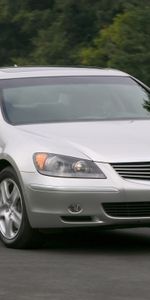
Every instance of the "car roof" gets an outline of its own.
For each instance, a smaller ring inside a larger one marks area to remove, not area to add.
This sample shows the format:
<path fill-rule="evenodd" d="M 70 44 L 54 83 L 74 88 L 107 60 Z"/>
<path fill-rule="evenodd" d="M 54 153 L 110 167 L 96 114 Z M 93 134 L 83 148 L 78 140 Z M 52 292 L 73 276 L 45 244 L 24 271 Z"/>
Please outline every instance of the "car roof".
<path fill-rule="evenodd" d="M 16 67 L 18 66 L 14 67 L 0 68 L 0 79 L 6 79 L 36 77 L 47 77 L 68 76 L 128 76 L 128 74 L 124 73 L 124 72 L 113 69 L 104 69 L 88 67 L 37 67 Z"/>

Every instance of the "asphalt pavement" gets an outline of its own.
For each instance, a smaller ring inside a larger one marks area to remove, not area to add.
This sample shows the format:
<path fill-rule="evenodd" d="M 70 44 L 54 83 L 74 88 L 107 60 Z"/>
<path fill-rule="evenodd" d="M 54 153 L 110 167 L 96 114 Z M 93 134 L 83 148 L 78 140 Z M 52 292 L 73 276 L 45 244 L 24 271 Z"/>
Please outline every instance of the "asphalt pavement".
<path fill-rule="evenodd" d="M 97 233 L 86 232 L 68 233 L 48 236 L 44 245 L 38 249 L 30 250 L 14 250 L 5 248 L 0 242 L 0 300 L 82 300 L 150 300 L 150 229 L 135 229 L 108 231 L 104 231 Z"/>

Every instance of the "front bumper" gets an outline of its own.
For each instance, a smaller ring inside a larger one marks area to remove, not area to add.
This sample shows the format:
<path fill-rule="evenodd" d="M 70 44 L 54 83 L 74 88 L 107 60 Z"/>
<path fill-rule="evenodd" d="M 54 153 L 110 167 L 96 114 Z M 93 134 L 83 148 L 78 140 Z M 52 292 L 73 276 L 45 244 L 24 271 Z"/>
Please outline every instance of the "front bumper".
<path fill-rule="evenodd" d="M 24 195 L 27 212 L 30 224 L 34 228 L 58 228 L 73 227 L 96 226 L 122 227 L 150 226 L 150 216 L 138 217 L 112 217 L 104 211 L 102 203 L 110 202 L 135 202 L 150 201 L 150 182 L 134 182 L 130 180 L 124 180 L 114 171 L 110 165 L 106 164 L 100 164 L 100 167 L 108 179 L 85 179 L 53 178 L 41 175 L 37 173 L 29 173 L 23 172 L 21 173 Z M 70 208 L 75 205 L 79 207 L 81 211 L 71 211 Z"/>

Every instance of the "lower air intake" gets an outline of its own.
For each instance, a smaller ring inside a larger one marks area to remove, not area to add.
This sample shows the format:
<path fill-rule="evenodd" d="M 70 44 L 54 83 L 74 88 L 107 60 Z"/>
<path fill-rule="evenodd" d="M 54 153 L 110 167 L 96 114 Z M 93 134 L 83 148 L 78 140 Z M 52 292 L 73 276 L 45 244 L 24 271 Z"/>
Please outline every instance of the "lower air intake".
<path fill-rule="evenodd" d="M 120 203 L 103 203 L 102 206 L 106 214 L 113 217 L 150 217 L 150 202 L 122 202 Z"/>

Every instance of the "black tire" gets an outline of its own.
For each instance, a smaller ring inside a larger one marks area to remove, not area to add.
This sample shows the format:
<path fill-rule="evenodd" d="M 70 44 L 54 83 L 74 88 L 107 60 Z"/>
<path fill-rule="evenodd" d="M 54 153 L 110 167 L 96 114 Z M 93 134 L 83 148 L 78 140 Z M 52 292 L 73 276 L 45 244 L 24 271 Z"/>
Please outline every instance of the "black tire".
<path fill-rule="evenodd" d="M 39 232 L 31 228 L 28 219 L 23 195 L 19 181 L 15 171 L 14 171 L 12 167 L 6 167 L 0 174 L 0 237 L 2 241 L 6 247 L 20 249 L 37 247 L 39 241 L 40 244 L 40 238 L 41 236 Z M 19 221 L 13 224 L 13 213 L 15 219 L 16 215 Z M 9 195 L 7 201 L 6 200 L 5 194 Z M 16 209 L 13 211 L 12 207 L 15 207 L 16 204 Z M 12 206 L 11 201 L 15 203 Z M 6 189 L 6 193 L 2 191 Z M 15 200 L 8 200 L 16 198 Z M 16 191 L 16 196 L 14 195 Z M 9 203 L 8 205 L 4 203 Z M 15 189 L 15 191 L 12 190 Z M 7 192 L 8 189 L 8 194 Z M 12 226 L 12 231 L 11 229 Z"/>

